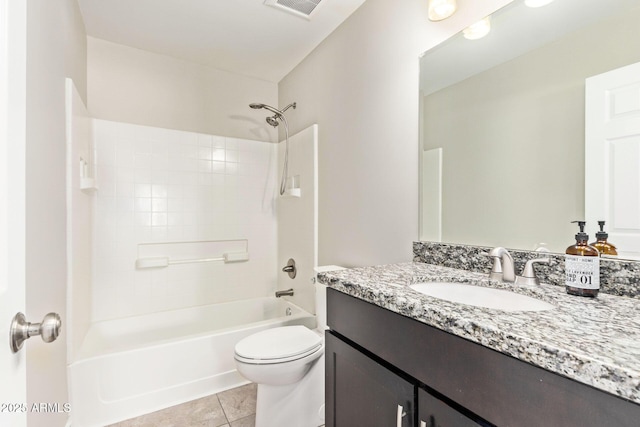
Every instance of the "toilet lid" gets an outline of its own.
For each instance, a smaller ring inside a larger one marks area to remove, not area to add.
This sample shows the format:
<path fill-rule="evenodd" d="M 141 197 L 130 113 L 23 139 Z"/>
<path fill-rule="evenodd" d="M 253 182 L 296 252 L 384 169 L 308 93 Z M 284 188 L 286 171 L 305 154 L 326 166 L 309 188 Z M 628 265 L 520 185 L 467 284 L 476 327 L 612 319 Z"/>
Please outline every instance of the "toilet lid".
<path fill-rule="evenodd" d="M 235 353 L 242 358 L 258 360 L 272 360 L 289 358 L 311 352 L 321 346 L 322 342 L 321 337 L 304 326 L 297 325 L 269 329 L 256 333 L 243 339 L 236 344 Z"/>

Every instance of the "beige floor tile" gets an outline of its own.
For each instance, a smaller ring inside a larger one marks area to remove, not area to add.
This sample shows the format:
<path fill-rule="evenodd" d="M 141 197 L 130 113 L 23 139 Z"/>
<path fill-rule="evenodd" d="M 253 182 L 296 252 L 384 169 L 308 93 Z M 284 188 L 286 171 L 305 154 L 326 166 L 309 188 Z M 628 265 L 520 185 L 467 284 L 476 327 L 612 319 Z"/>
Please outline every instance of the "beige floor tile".
<path fill-rule="evenodd" d="M 168 408 L 116 424 L 110 427 L 182 427 L 186 426 L 205 427 L 218 427 L 227 424 L 227 420 L 225 416 L 219 401 L 216 395 L 212 395 L 206 397 Z"/>
<path fill-rule="evenodd" d="M 255 414 L 244 418 L 231 422 L 230 427 L 255 427 Z"/>
<path fill-rule="evenodd" d="M 257 388 L 257 385 L 252 383 L 247 385 L 226 391 L 218 394 L 219 399 L 227 419 L 231 422 L 244 418 L 255 413 Z"/>

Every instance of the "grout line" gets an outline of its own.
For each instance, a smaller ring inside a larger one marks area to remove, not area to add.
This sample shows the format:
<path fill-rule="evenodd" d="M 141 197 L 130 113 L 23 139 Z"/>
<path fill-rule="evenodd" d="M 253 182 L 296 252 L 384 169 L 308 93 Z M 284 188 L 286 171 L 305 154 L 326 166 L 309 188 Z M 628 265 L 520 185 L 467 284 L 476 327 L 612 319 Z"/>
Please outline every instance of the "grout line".
<path fill-rule="evenodd" d="M 216 399 L 217 399 L 222 410 L 226 421 L 226 424 L 230 425 L 230 422 L 225 410 L 219 397 L 219 393 L 217 393 L 216 395 L 215 393 Z"/>

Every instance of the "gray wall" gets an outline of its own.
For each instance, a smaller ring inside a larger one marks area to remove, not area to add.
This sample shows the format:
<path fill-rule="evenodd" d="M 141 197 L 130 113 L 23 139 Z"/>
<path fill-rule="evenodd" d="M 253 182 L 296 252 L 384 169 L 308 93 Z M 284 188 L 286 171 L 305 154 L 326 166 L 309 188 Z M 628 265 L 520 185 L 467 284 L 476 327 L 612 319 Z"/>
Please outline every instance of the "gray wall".
<path fill-rule="evenodd" d="M 188 131 L 257 140 L 275 140 L 276 134 L 264 121 L 264 115 L 249 109 L 248 105 L 253 102 L 277 105 L 277 84 L 216 69 L 198 64 L 89 37 L 88 42 L 88 108 L 93 117 L 107 120 Z"/>
<path fill-rule="evenodd" d="M 65 77 L 72 77 L 82 96 L 86 96 L 86 38 L 84 26 L 76 0 L 29 0 L 27 6 L 27 58 L 26 207 L 26 314 L 29 321 L 38 323 L 47 312 L 56 311 L 65 319 L 66 313 L 66 199 L 65 93 Z M 59 340 L 46 346 L 41 342 L 32 342 L 27 345 L 27 399 L 29 403 L 68 403 L 66 372 L 66 327 L 64 324 Z M 66 425 L 67 414 L 31 413 L 27 414 L 29 427 L 53 427 Z"/>
<path fill-rule="evenodd" d="M 314 123 L 319 123 L 319 263 L 357 266 L 407 261 L 411 259 L 411 242 L 418 238 L 418 182 L 419 56 L 422 52 L 504 4 L 509 0 L 479 2 L 459 0 L 459 12 L 451 19 L 437 23 L 428 22 L 425 0 L 368 0 L 283 80 L 279 84 L 280 106 L 296 100 L 299 107 L 288 116 L 294 133 Z"/>
<path fill-rule="evenodd" d="M 561 252 L 572 243 L 577 228 L 568 222 L 584 218 L 584 79 L 624 65 L 640 61 L 640 8 L 632 14 L 587 28 L 500 66 L 426 97 L 424 101 L 424 117 L 425 149 L 444 147 L 443 162 L 443 241 L 448 242 L 530 249 L 538 242 L 546 242 L 552 250 Z"/>

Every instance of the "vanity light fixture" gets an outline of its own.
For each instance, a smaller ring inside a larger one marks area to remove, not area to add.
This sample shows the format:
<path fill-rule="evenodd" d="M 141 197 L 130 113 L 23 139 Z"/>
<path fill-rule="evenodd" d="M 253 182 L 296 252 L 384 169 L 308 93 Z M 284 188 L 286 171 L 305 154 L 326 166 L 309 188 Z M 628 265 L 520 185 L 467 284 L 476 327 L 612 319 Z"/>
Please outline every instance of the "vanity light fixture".
<path fill-rule="evenodd" d="M 457 9 L 457 5 L 456 0 L 428 0 L 428 16 L 429 20 L 434 21 L 440 21 L 450 17 L 455 13 Z"/>
<path fill-rule="evenodd" d="M 490 16 L 488 16 L 483 19 L 475 23 L 463 30 L 463 36 L 467 39 L 472 40 L 476 40 L 486 36 L 491 30 Z"/>
<path fill-rule="evenodd" d="M 553 1 L 554 0 L 525 0 L 525 5 L 529 7 L 535 8 L 540 7 L 547 5 Z"/>

